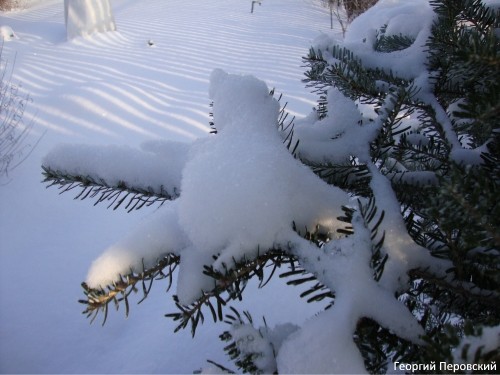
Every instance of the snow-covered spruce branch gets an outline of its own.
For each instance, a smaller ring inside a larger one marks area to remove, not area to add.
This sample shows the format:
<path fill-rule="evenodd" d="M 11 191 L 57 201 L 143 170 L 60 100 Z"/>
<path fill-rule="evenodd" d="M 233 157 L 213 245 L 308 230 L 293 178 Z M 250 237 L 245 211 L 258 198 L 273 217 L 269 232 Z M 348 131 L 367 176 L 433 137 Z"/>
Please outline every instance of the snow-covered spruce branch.
<path fill-rule="evenodd" d="M 143 189 L 127 185 L 126 181 L 120 181 L 115 185 L 108 184 L 104 179 L 96 180 L 90 176 L 75 175 L 53 170 L 49 167 L 42 166 L 44 179 L 43 182 L 48 184 L 47 187 L 55 186 L 63 193 L 77 190 L 74 200 L 96 199 L 94 205 L 102 203 L 107 204 L 109 208 L 116 209 L 123 205 L 128 212 L 139 209 L 145 206 L 150 206 L 157 203 L 161 205 L 167 200 L 174 200 L 178 195 L 175 188 L 172 196 L 161 187 L 159 191 L 154 191 L 153 188 Z"/>
<path fill-rule="evenodd" d="M 239 369 L 249 373 L 259 373 L 266 369 L 265 373 L 272 373 L 276 371 L 275 358 L 275 353 L 271 345 L 264 338 L 263 332 L 259 329 L 254 328 L 252 316 L 246 311 L 243 312 L 243 317 L 236 309 L 232 308 L 232 314 L 226 314 L 225 321 L 232 327 L 220 335 L 220 339 L 226 342 L 224 350 Z M 262 363 L 265 361 L 274 364 L 273 369 L 265 368 L 270 366 L 268 363 Z M 272 354 L 272 358 L 265 358 L 267 355 Z M 259 367 L 256 362 L 260 365 Z"/>
<path fill-rule="evenodd" d="M 162 141 L 151 141 L 143 144 L 141 150 L 134 149 L 129 147 L 109 146 L 97 146 L 74 144 L 62 144 L 55 148 L 44 158 L 42 166 L 46 184 L 50 186 L 58 186 L 63 192 L 78 190 L 77 199 L 95 198 L 97 203 L 106 203 L 115 209 L 124 204 L 128 211 L 178 198 L 180 191 L 181 172 L 187 156 L 188 145 L 180 142 Z M 169 165 L 169 171 L 164 172 L 164 163 Z M 145 176 L 151 176 L 146 183 Z"/>
<path fill-rule="evenodd" d="M 262 252 L 257 249 L 257 255 L 253 258 L 239 260 L 233 259 L 232 267 L 227 267 L 224 263 L 221 269 L 217 269 L 212 266 L 204 266 L 204 274 L 213 280 L 214 288 L 202 291 L 200 296 L 190 305 L 181 304 L 175 295 L 174 299 L 179 312 L 166 314 L 166 316 L 180 322 L 174 331 L 190 327 L 193 337 L 199 323 L 204 321 L 203 307 L 208 307 L 214 322 L 223 320 L 223 309 L 230 300 L 242 300 L 245 287 L 250 280 L 256 278 L 259 282 L 258 287 L 263 288 L 271 279 L 277 270 L 287 266 L 290 270 L 282 273 L 279 278 L 294 278 L 286 283 L 290 285 L 301 285 L 313 282 L 314 284 L 301 293 L 300 298 L 307 298 L 307 303 L 320 301 L 326 298 L 334 299 L 332 292 L 321 283 L 314 275 L 310 274 L 301 266 L 298 258 L 291 254 L 290 249 L 274 247 Z M 319 248 L 324 245 L 325 238 L 318 229 L 311 231 L 306 231 L 300 235 L 306 240 Z M 372 204 L 364 213 L 371 216 L 367 219 L 371 221 L 375 216 L 376 209 Z M 373 226 L 372 234 L 376 238 L 378 223 Z M 378 260 L 379 254 L 375 253 L 373 258 Z M 349 223 L 350 216 L 342 219 Z M 383 261 L 380 265 L 376 260 L 378 266 L 383 269 Z M 346 214 L 352 212 L 346 208 Z"/>
<path fill-rule="evenodd" d="M 334 86 L 346 93 L 352 98 L 360 99 L 363 103 L 376 104 L 388 94 L 390 88 L 399 87 L 410 87 L 411 80 L 399 77 L 390 70 L 383 70 L 378 67 L 370 68 L 363 64 L 362 60 L 353 52 L 349 48 L 336 45 L 324 46 L 320 45 L 315 48 L 311 48 L 307 57 L 303 59 L 304 65 L 308 68 L 304 82 L 315 91 L 321 93 Z"/>
<path fill-rule="evenodd" d="M 469 300 L 473 300 L 489 311 L 494 314 L 500 314 L 500 308 L 498 301 L 500 298 L 500 293 L 496 291 L 478 288 L 476 285 L 467 282 L 454 280 L 449 277 L 444 277 L 438 276 L 428 271 L 421 269 L 414 269 L 409 271 L 410 276 L 415 279 L 418 279 L 437 286 L 446 293 L 452 292 L 458 299 L 457 304 L 462 304 Z"/>
<path fill-rule="evenodd" d="M 92 323 L 95 319 L 100 311 L 104 315 L 102 324 L 104 325 L 107 319 L 109 305 L 112 301 L 117 310 L 122 302 L 125 306 L 125 313 L 127 317 L 129 313 L 129 302 L 128 297 L 133 292 L 138 292 L 137 284 L 141 284 L 142 297 L 138 304 L 147 298 L 155 280 L 168 279 L 168 286 L 167 291 L 171 287 L 173 280 L 173 273 L 178 265 L 180 260 L 179 256 L 173 254 L 169 254 L 159 260 L 155 266 L 147 269 L 143 264 L 143 271 L 139 273 L 131 272 L 125 275 L 118 277 L 120 278 L 104 288 L 90 288 L 84 281 L 82 284 L 86 298 L 85 300 L 79 300 L 79 302 L 86 305 L 86 309 L 82 312 L 91 318 Z"/>
<path fill-rule="evenodd" d="M 278 368 L 277 363 L 277 354 L 284 340 L 300 328 L 292 323 L 279 324 L 274 327 L 269 327 L 264 317 L 263 318 L 264 326 L 256 327 L 251 315 L 247 310 L 241 313 L 234 308 L 230 306 L 231 312 L 226 314 L 224 322 L 229 324 L 230 328 L 222 333 L 219 337 L 226 345 L 223 349 L 237 367 L 245 373 L 262 373 L 267 374 L 276 373 Z M 216 364 L 221 370 L 225 367 Z"/>
<path fill-rule="evenodd" d="M 470 219 L 476 223 L 487 222 L 495 222 L 500 216 L 500 206 L 496 205 L 492 207 L 488 206 L 490 202 L 496 199 L 496 185 L 499 181 L 500 174 L 487 168 L 483 171 L 479 171 L 475 173 L 466 173 L 466 168 L 462 165 L 453 164 L 449 173 L 455 178 L 464 178 L 468 183 L 460 187 L 455 186 L 451 183 L 447 182 L 442 184 L 442 189 L 448 196 L 450 200 L 450 204 L 460 209 L 467 214 Z M 483 243 L 484 249 L 491 250 L 495 248 L 500 248 L 500 233 L 495 225 L 487 225 L 482 229 L 488 237 Z M 479 181 L 493 187 L 485 191 L 478 191 L 473 185 Z"/>
<path fill-rule="evenodd" d="M 371 194 L 371 190 L 367 188 L 370 177 L 369 172 L 366 165 L 359 163 L 358 159 L 354 157 L 351 157 L 343 163 L 324 163 L 305 161 L 311 168 L 313 172 L 317 174 L 320 178 L 332 185 L 341 187 L 342 189 L 351 193 L 357 196 L 369 197 Z"/>
<path fill-rule="evenodd" d="M 259 282 L 259 288 L 264 287 L 274 275 L 276 270 L 281 267 L 287 265 L 292 268 L 296 267 L 297 259 L 282 249 L 274 248 L 260 254 L 256 257 L 252 259 L 244 259 L 241 261 L 235 261 L 235 267 L 222 271 L 218 270 L 213 267 L 205 266 L 204 273 L 213 280 L 213 289 L 202 291 L 200 296 L 190 305 L 182 304 L 177 297 L 174 297 L 175 302 L 178 312 L 164 315 L 179 323 L 175 331 L 186 328 L 189 324 L 193 336 L 195 335 L 198 324 L 204 321 L 203 306 L 208 307 L 214 322 L 224 320 L 223 308 L 230 300 L 241 300 L 247 283 L 251 279 L 256 278 Z M 266 268 L 271 268 L 271 272 L 265 273 Z"/>

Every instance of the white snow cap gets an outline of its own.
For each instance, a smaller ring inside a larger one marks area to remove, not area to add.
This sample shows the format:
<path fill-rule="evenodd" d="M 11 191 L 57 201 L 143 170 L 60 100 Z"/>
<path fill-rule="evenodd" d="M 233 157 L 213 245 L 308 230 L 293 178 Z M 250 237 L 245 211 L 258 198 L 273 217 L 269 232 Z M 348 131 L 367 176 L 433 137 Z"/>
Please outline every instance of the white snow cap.
<path fill-rule="evenodd" d="M 128 274 L 132 271 L 138 273 L 142 272 L 144 267 L 148 268 L 154 266 L 159 258 L 169 253 L 176 253 L 188 245 L 188 240 L 178 226 L 177 215 L 177 203 L 173 202 L 167 207 L 162 207 L 119 242 L 109 247 L 102 255 L 93 262 L 87 276 L 87 284 L 92 288 L 105 287 L 123 276 Z"/>
<path fill-rule="evenodd" d="M 363 61 L 364 66 L 374 68 L 381 68 L 388 72 L 391 71 L 396 75 L 406 79 L 413 79 L 425 73 L 425 64 L 427 56 L 425 44 L 430 34 L 430 30 L 436 16 L 428 0 L 380 0 L 374 6 L 354 20 L 347 30 L 344 40 L 340 42 L 342 46 L 350 50 Z M 376 36 L 385 25 L 385 36 L 396 35 L 402 35 L 410 37 L 415 40 L 412 45 L 405 49 L 388 53 L 374 51 Z M 324 50 L 325 48 L 334 44 L 339 44 L 339 41 L 332 41 L 323 33 L 314 44 L 316 49 Z M 328 56 L 328 52 L 324 56 Z"/>
<path fill-rule="evenodd" d="M 266 84 L 251 76 L 230 75 L 218 69 L 211 74 L 210 95 L 214 102 L 213 115 L 218 134 L 201 140 L 193 145 L 190 157 L 183 172 L 179 210 L 179 218 L 181 225 L 186 231 L 194 247 L 182 258 L 178 292 L 182 302 L 187 303 L 200 294 L 200 286 L 184 280 L 185 275 L 196 271 L 183 272 L 185 268 L 200 267 L 200 259 L 210 260 L 212 256 L 220 256 L 213 266 L 222 267 L 224 263 L 230 268 L 235 260 L 240 260 L 244 257 L 251 257 L 274 246 L 285 243 L 291 232 L 294 221 L 299 230 L 313 229 L 319 224 L 332 231 L 339 224 L 336 219 L 341 213 L 341 206 L 349 200 L 346 193 L 325 183 L 291 155 L 284 145 L 278 130 L 279 103 L 270 94 Z"/>
<path fill-rule="evenodd" d="M 103 146 L 80 144 L 60 144 L 52 149 L 43 159 L 43 165 L 57 171 L 70 174 L 87 176 L 97 181 L 103 180 L 110 185 L 118 185 L 123 181 L 130 187 L 147 191 L 152 190 L 157 193 L 164 191 L 171 195 L 177 195 L 180 186 L 182 170 L 185 164 L 189 147 L 188 143 L 169 141 L 148 141 L 141 146 L 142 150 L 138 150 L 132 147 L 111 145 Z"/>
<path fill-rule="evenodd" d="M 320 120 L 308 117 L 302 121 L 297 121 L 294 131 L 296 136 L 300 141 L 298 147 L 298 151 L 301 157 L 307 160 L 314 160 L 320 162 L 344 162 L 351 154 L 359 155 L 366 152 L 368 142 L 372 137 L 372 131 L 367 127 L 360 126 L 362 118 L 361 114 L 353 101 L 346 97 L 335 87 L 331 87 L 328 92 L 327 116 Z"/>
<path fill-rule="evenodd" d="M 218 269 L 231 268 L 235 261 L 253 257 L 275 246 L 287 247 L 289 239 L 297 236 L 293 229 L 294 223 L 299 231 L 313 230 L 318 226 L 331 233 L 344 224 L 336 219 L 342 215 L 341 207 L 349 202 L 348 195 L 338 188 L 328 185 L 292 156 L 285 146 L 278 130 L 279 103 L 271 96 L 265 83 L 251 76 L 230 75 L 217 69 L 211 76 L 210 95 L 214 102 L 214 122 L 219 134 L 201 139 L 189 147 L 180 144 L 149 142 L 143 146 L 144 151 L 132 153 L 138 159 L 128 165 L 139 167 L 140 175 L 122 170 L 111 173 L 113 182 L 123 181 L 139 185 L 141 181 L 148 186 L 154 182 L 177 186 L 177 170 L 180 175 L 180 197 L 174 202 L 166 203 L 147 225 L 143 225 L 118 244 L 112 246 L 92 265 L 87 281 L 90 287 L 104 286 L 131 270 L 139 271 L 144 261 L 149 265 L 165 252 L 180 253 L 181 259 L 177 291 L 181 304 L 190 304 L 203 291 L 213 287 L 214 280 L 203 274 L 204 266 L 213 266 Z M 84 173 L 93 162 L 92 158 L 82 158 L 82 147 L 65 146 L 62 150 L 55 150 L 45 159 L 45 164 L 59 170 Z M 123 154 L 122 149 L 104 148 L 107 164 L 102 175 L 108 175 L 112 169 L 113 159 Z M 70 161 L 78 167 L 68 168 L 67 155 L 73 156 Z M 167 178 L 172 167 L 176 173 L 172 178 Z"/>
<path fill-rule="evenodd" d="M 254 132 L 257 125 L 260 130 L 264 129 L 268 131 L 272 131 L 273 127 L 268 125 L 278 121 L 279 105 L 276 100 L 270 100 L 270 91 L 265 83 L 253 76 L 249 75 L 237 76 L 228 74 L 220 69 L 215 69 L 210 76 L 209 98 L 217 103 L 214 107 L 213 115 L 217 122 L 216 126 L 219 131 L 228 126 L 232 128 L 238 128 L 238 132 L 244 129 Z M 259 121 L 247 122 L 253 117 Z M 257 110 L 258 116 L 254 115 Z"/>
<path fill-rule="evenodd" d="M 3 25 L 5 26 L 0 26 L 0 37 L 1 37 L 3 41 L 10 41 L 14 39 L 19 39 L 17 35 L 14 33 L 13 29 L 9 26 Z"/>
<path fill-rule="evenodd" d="M 424 27 L 434 20 L 434 13 L 430 5 L 428 0 L 379 0 L 372 8 L 355 19 L 349 27 L 346 33 L 346 42 L 358 42 L 375 36 L 375 32 L 379 31 L 382 26 L 387 25 L 385 35 L 400 35 L 410 36 L 416 38 Z"/>

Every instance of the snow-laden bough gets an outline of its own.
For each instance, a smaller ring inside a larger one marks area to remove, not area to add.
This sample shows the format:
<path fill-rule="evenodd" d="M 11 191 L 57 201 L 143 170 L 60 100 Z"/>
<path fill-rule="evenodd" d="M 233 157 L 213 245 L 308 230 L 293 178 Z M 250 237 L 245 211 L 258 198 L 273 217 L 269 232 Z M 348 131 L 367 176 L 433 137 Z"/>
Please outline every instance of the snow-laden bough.
<path fill-rule="evenodd" d="M 87 284 L 90 288 L 102 288 L 115 282 L 131 271 L 139 273 L 143 268 L 153 266 L 158 258 L 169 253 L 181 256 L 177 287 L 178 302 L 188 305 L 214 287 L 214 280 L 203 272 L 207 266 L 220 271 L 230 269 L 239 261 L 256 257 L 260 252 L 273 248 L 287 249 L 307 271 L 314 274 L 336 297 L 333 307 L 315 317 L 284 339 L 277 357 L 278 372 L 296 371 L 314 373 L 327 372 L 364 371 L 362 356 L 353 341 L 357 320 L 367 316 L 406 339 L 417 341 L 422 332 L 415 319 L 393 295 L 399 284 L 392 281 L 403 276 L 410 265 L 408 259 L 399 274 L 391 274 L 391 282 L 376 282 L 370 267 L 370 234 L 358 217 L 354 221 L 354 235 L 344 238 L 332 235 L 328 244 L 321 249 L 299 235 L 297 230 L 319 228 L 326 233 L 334 233 L 345 224 L 338 219 L 343 213 L 341 207 L 350 204 L 350 197 L 342 190 L 323 181 L 289 152 L 278 129 L 279 103 L 270 94 L 266 84 L 252 76 L 231 75 L 216 69 L 211 76 L 209 94 L 214 103 L 213 117 L 218 133 L 197 141 L 189 146 L 166 142 L 149 143 L 126 158 L 129 171 L 119 174 L 131 185 L 142 183 L 179 191 L 179 198 L 161 207 L 143 224 L 121 241 L 107 249 L 92 265 L 88 273 Z M 114 175 L 119 156 L 126 153 L 123 149 L 110 147 L 99 152 L 101 169 L 94 169 L 96 152 L 89 153 L 87 146 L 59 147 L 46 157 L 44 165 L 75 174 L 88 173 L 96 180 Z M 361 127 L 347 126 L 358 121 L 361 115 L 355 107 L 349 108 L 339 130 L 360 134 Z M 338 103 L 348 103 L 338 91 L 332 91 L 331 96 Z M 374 191 L 383 183 L 381 175 L 374 179 Z M 384 208 L 394 210 L 388 197 Z M 378 302 L 386 306 L 382 313 L 378 308 Z M 400 242 L 411 247 L 405 236 Z M 395 256 L 394 260 L 399 267 L 402 261 Z M 316 345 L 308 345 L 315 338 Z M 393 259 L 389 258 L 388 270 Z"/>

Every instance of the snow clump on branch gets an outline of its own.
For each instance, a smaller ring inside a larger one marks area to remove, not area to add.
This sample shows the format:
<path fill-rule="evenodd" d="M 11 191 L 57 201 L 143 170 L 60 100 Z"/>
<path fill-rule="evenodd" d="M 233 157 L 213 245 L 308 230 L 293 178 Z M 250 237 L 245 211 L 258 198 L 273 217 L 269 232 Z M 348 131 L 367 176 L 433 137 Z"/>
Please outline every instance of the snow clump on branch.
<path fill-rule="evenodd" d="M 203 274 L 203 266 L 212 266 L 219 270 L 232 267 L 234 262 L 255 257 L 259 253 L 274 247 L 287 247 L 291 239 L 297 236 L 293 229 L 293 223 L 299 231 L 313 230 L 317 227 L 326 232 L 333 232 L 344 224 L 336 218 L 342 215 L 341 206 L 349 202 L 348 194 L 337 188 L 329 186 L 289 153 L 278 130 L 279 103 L 271 96 L 265 83 L 251 76 L 231 75 L 217 69 L 211 75 L 210 96 L 214 103 L 214 121 L 219 133 L 196 141 L 188 150 L 170 142 L 149 144 L 133 153 L 134 159 L 126 158 L 128 169 L 138 171 L 120 174 L 127 185 L 134 186 L 138 184 L 137 173 L 141 173 L 141 186 L 166 186 L 170 191 L 180 190 L 180 197 L 154 213 L 150 219 L 117 244 L 110 247 L 92 264 L 86 283 L 93 288 L 104 287 L 131 271 L 141 272 L 143 266 L 152 266 L 158 257 L 167 252 L 181 254 L 181 260 L 177 293 L 182 304 L 189 304 L 199 297 L 200 291 L 211 289 L 214 280 Z M 96 181 L 110 176 L 117 181 L 113 160 L 119 162 L 124 150 L 111 146 L 99 152 L 101 168 L 94 174 L 95 161 L 87 146 L 71 145 L 57 147 L 44 159 L 44 166 L 72 174 L 90 173 Z M 175 157 L 170 156 L 174 149 L 182 151 Z M 171 170 L 183 172 L 172 176 Z M 164 173 L 159 166 L 163 162 L 165 167 Z M 155 166 L 146 170 L 147 165 Z M 151 175 L 143 175 L 149 170 Z M 169 152 L 162 153 L 162 148 Z"/>

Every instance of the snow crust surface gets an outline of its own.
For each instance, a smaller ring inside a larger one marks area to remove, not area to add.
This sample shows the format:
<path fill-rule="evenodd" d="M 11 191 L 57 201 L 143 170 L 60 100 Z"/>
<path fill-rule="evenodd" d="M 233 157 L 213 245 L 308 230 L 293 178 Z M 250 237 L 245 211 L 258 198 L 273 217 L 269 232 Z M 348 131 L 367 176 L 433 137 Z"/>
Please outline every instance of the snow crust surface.
<path fill-rule="evenodd" d="M 150 183 L 166 183 L 166 176 L 187 160 L 187 150 L 181 151 L 172 143 L 166 146 L 160 139 L 187 144 L 208 135 L 210 102 L 207 96 L 210 72 L 218 67 L 234 72 L 252 74 L 264 80 L 279 93 L 286 93 L 287 109 L 294 115 L 303 116 L 315 105 L 315 98 L 300 81 L 303 71 L 300 62 L 319 30 L 330 30 L 329 15 L 323 8 L 309 2 L 267 1 L 250 15 L 250 3 L 230 0 L 203 2 L 188 0 L 111 0 L 117 31 L 66 40 L 63 0 L 23 0 L 30 8 L 1 13 L 0 26 L 8 26 L 18 36 L 2 46 L 2 61 L 8 65 L 7 76 L 12 72 L 12 82 L 33 99 L 27 104 L 24 118 L 35 123 L 28 143 L 34 145 L 41 133 L 47 132 L 33 152 L 10 176 L 8 184 L 0 184 L 0 373 L 190 373 L 207 365 L 206 358 L 231 367 L 218 338 L 222 326 L 205 323 L 193 340 L 189 332 L 172 333 L 176 324 L 162 315 L 176 309 L 163 281 L 155 282 L 148 299 L 136 307 L 139 297 L 131 296 L 131 314 L 125 320 L 123 311 L 111 312 L 103 328 L 99 317 L 93 325 L 81 314 L 84 306 L 76 302 L 84 296 L 80 284 L 84 280 L 90 264 L 115 243 L 122 247 L 113 254 L 123 256 L 123 243 L 132 244 L 127 238 L 145 222 L 169 223 L 169 211 L 152 207 L 129 213 L 120 209 L 113 211 L 100 204 L 94 207 L 92 201 L 74 201 L 72 192 L 59 195 L 57 190 L 40 184 L 42 159 L 57 145 L 66 144 L 68 155 L 80 153 L 79 160 L 91 162 L 93 152 L 98 152 L 104 166 L 107 153 L 128 154 L 116 165 L 131 163 L 126 175 L 115 175 L 117 179 L 133 180 L 148 172 Z M 298 288 L 289 288 L 277 278 L 264 289 L 258 290 L 254 282 L 248 285 L 245 299 L 234 306 L 241 310 L 250 310 L 257 317 L 264 315 L 271 324 L 287 321 L 300 324 L 317 309 L 301 303 Z M 265 307 L 269 298 L 277 302 L 277 308 L 269 312 Z M 169 238 L 175 245 L 182 248 L 181 237 Z M 146 170 L 141 160 L 159 167 Z M 160 246 L 151 256 L 160 255 L 166 249 Z M 116 273 L 124 272 L 125 266 L 115 268 Z M 172 159 L 184 153 L 184 161 Z M 164 231 L 157 227 L 159 238 Z M 180 182 L 180 171 L 175 180 Z"/>

